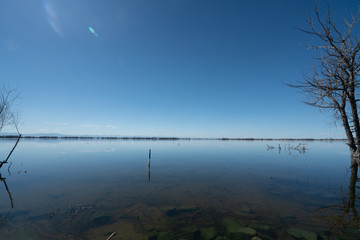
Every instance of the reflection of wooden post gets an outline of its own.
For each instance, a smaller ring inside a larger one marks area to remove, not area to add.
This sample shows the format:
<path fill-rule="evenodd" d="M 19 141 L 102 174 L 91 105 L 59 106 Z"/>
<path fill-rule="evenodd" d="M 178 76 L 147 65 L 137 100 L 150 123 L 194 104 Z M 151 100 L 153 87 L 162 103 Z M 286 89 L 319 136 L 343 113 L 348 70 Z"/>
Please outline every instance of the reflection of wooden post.
<path fill-rule="evenodd" d="M 151 153 L 151 149 L 149 149 L 149 156 L 148 165 L 150 166 Z"/>
<path fill-rule="evenodd" d="M 148 180 L 150 183 L 150 168 L 151 154 L 151 149 L 149 149 L 149 153 L 148 166 Z"/>

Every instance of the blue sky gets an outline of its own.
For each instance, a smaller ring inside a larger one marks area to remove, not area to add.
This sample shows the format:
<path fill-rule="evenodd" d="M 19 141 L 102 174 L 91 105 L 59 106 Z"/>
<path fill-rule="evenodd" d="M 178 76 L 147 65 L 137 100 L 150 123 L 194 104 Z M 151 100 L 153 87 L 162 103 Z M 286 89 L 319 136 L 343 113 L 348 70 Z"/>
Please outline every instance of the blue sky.
<path fill-rule="evenodd" d="M 330 114 L 319 112 L 301 102 L 302 96 L 295 90 L 285 86 L 283 82 L 295 83 L 309 68 L 313 53 L 305 49 L 314 39 L 295 28 L 306 28 L 306 18 L 313 12 L 316 1 L 274 0 L 221 1 L 209 0 L 166 0 L 161 1 L 143 0 L 43 0 L 13 0 L 0 2 L 0 82 L 20 90 L 22 121 L 20 130 L 24 133 L 46 133 L 142 136 L 215 137 L 344 137 L 342 128 L 334 126 Z M 320 9 L 325 9 L 328 3 L 340 24 L 343 17 L 356 12 L 360 5 L 360 1 L 320 1 Z"/>

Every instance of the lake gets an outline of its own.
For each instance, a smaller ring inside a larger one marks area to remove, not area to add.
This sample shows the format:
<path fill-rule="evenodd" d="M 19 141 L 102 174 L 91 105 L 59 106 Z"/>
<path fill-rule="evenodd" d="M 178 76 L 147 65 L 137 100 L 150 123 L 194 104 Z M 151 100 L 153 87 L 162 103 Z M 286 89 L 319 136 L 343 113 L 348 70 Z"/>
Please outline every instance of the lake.
<path fill-rule="evenodd" d="M 5 181 L 0 182 L 0 239 L 15 240 L 63 239 L 106 240 L 114 233 L 112 240 L 121 239 L 257 239 L 305 239 L 309 240 L 330 239 L 358 239 L 359 220 L 356 210 L 358 206 L 355 172 L 350 170 L 350 153 L 344 141 L 325 142 L 321 141 L 217 141 L 213 140 L 169 141 L 93 140 L 59 140 L 21 139 L 9 161 L 0 171 Z M 0 148 L 1 158 L 5 159 L 16 140 L 1 139 Z M 151 159 L 149 167 L 149 149 L 151 149 Z"/>

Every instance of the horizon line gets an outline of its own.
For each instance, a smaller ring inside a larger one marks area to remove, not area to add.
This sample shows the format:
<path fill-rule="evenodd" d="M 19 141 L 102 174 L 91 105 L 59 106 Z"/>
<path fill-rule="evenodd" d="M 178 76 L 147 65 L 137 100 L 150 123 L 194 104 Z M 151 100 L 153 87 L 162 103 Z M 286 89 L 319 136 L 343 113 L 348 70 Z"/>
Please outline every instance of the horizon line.
<path fill-rule="evenodd" d="M 100 140 L 170 140 L 174 141 L 179 140 L 209 140 L 232 141 L 292 141 L 345 141 L 348 139 L 342 138 L 267 138 L 239 137 L 162 137 L 154 136 L 150 137 L 142 136 L 117 136 L 95 135 L 65 135 L 59 134 L 53 135 L 43 134 L 45 135 L 39 134 L 20 134 L 21 138 L 28 139 L 49 139 L 80 140 L 84 139 L 91 140 L 89 139 Z M 0 134 L 0 138 L 7 139 L 17 138 L 20 136 L 17 134 Z"/>

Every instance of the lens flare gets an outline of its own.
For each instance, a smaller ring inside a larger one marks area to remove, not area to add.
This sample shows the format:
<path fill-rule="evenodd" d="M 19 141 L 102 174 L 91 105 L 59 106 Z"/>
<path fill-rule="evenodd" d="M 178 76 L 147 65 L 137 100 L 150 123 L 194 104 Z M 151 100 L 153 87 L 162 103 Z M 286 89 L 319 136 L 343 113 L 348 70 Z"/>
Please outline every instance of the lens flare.
<path fill-rule="evenodd" d="M 53 2 L 52 2 L 48 0 L 44 0 L 43 3 L 46 15 L 48 22 L 51 27 L 60 37 L 64 37 L 60 21 L 60 19 L 53 5 Z"/>
<path fill-rule="evenodd" d="M 96 37 L 98 37 L 98 35 L 95 30 L 91 27 L 88 28 L 91 33 Z"/>

